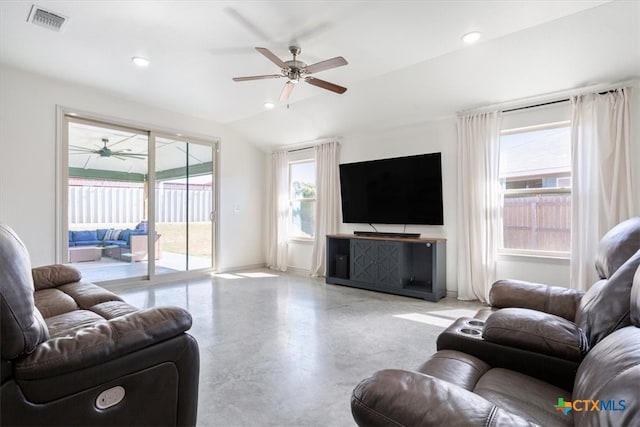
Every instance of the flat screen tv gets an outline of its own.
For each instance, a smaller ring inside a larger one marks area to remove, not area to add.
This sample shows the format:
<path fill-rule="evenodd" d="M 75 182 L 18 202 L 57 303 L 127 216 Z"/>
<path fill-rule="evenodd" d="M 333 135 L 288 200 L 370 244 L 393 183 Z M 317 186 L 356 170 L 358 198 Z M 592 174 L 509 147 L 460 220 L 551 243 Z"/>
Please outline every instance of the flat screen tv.
<path fill-rule="evenodd" d="M 443 225 L 441 153 L 427 154 L 345 164 L 339 165 L 343 221 L 347 223 Z"/>

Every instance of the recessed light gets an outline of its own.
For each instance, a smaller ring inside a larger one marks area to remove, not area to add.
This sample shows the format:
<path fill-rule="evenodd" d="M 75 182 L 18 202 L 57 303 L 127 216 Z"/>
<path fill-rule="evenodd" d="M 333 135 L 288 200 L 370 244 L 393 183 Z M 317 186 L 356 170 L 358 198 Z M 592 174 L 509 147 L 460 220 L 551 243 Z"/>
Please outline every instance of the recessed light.
<path fill-rule="evenodd" d="M 132 59 L 133 63 L 140 67 L 147 67 L 150 63 L 150 62 L 147 58 L 141 57 L 132 57 Z"/>
<path fill-rule="evenodd" d="M 272 102 L 265 102 L 264 105 L 265 108 L 268 109 L 273 109 L 275 106 L 276 105 Z"/>
<path fill-rule="evenodd" d="M 462 39 L 465 43 L 470 44 L 477 42 L 480 38 L 482 33 L 475 31 L 466 34 L 462 36 Z"/>

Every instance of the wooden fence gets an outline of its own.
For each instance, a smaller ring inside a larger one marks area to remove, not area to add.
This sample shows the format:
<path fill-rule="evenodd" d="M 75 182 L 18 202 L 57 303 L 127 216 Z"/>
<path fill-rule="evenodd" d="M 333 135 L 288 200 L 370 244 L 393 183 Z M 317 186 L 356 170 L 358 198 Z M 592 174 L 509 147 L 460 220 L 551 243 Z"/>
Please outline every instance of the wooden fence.
<path fill-rule="evenodd" d="M 505 195 L 503 214 L 503 240 L 505 248 L 568 252 L 570 248 L 571 206 L 571 195 L 568 193 L 525 195 L 519 196 Z"/>

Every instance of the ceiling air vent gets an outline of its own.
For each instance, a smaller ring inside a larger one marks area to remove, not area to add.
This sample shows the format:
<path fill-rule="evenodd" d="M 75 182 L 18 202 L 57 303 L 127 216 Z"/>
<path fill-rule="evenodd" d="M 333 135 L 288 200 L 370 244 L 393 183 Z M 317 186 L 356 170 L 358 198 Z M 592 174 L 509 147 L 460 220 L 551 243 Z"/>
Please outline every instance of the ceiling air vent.
<path fill-rule="evenodd" d="M 33 5 L 27 21 L 50 30 L 58 32 L 62 31 L 69 20 L 70 19 L 57 13 L 51 12 L 37 6 Z"/>

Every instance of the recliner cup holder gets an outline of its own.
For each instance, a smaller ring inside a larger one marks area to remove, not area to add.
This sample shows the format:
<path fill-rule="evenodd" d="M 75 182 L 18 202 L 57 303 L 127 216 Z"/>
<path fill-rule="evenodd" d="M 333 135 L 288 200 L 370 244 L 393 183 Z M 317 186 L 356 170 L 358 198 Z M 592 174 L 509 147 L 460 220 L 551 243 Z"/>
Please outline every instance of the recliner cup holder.
<path fill-rule="evenodd" d="M 466 323 L 472 326 L 483 327 L 485 323 L 483 321 L 479 320 L 470 320 Z"/>
<path fill-rule="evenodd" d="M 481 331 L 477 330 L 478 329 L 467 328 L 463 328 L 459 330 L 462 333 L 468 335 L 476 336 L 481 334 Z"/>

